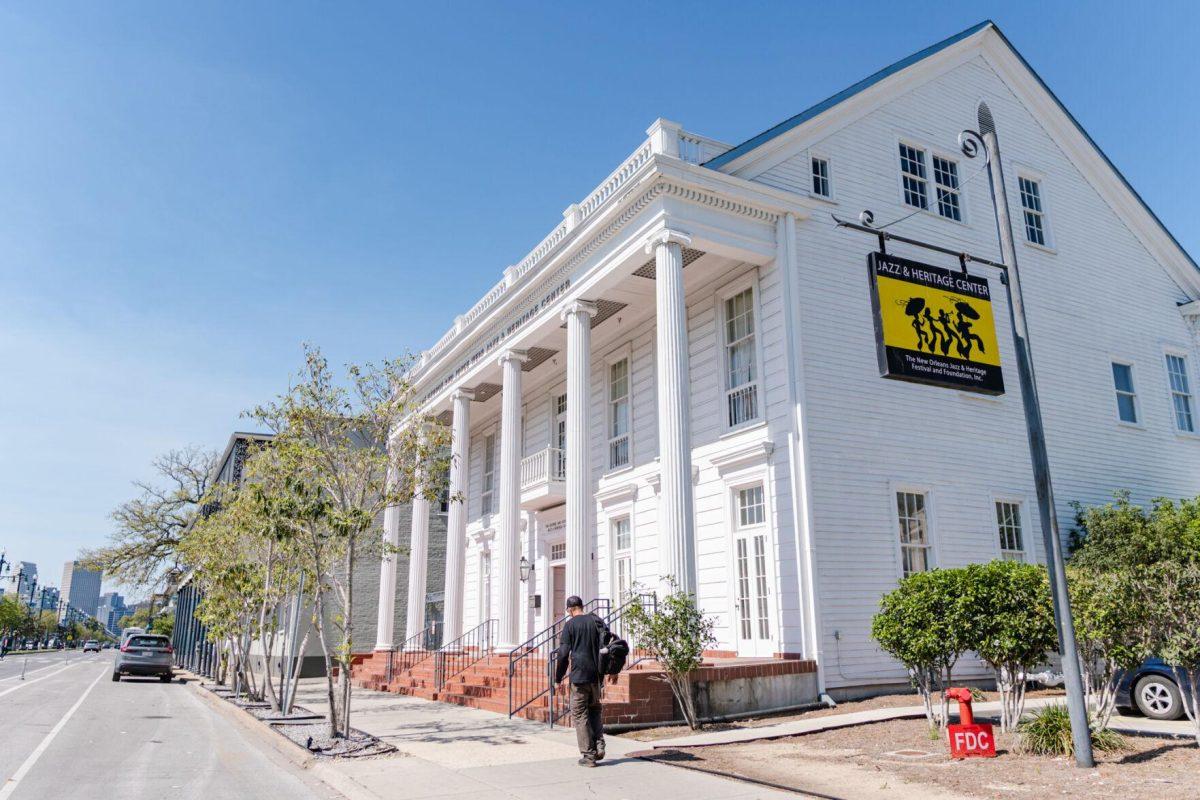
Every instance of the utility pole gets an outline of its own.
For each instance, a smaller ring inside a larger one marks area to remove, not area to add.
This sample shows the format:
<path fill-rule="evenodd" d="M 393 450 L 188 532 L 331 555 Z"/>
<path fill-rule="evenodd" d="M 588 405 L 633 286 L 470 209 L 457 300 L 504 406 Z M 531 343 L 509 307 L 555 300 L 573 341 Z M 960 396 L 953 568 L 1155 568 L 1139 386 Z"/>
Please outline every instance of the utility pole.
<path fill-rule="evenodd" d="M 985 102 L 980 102 L 977 110 L 978 132 L 964 131 L 960 138 L 964 154 L 972 158 L 979 152 L 973 137 L 983 142 L 993 201 L 1002 260 L 1007 267 L 1005 277 L 1009 283 L 1009 307 L 1040 518 L 1044 539 L 1053 604 L 1077 767 L 1095 767 L 1086 706 L 1066 579 L 1063 554 L 1055 507 L 1043 422 L 1037 390 L 1006 190 L 994 120 Z"/>

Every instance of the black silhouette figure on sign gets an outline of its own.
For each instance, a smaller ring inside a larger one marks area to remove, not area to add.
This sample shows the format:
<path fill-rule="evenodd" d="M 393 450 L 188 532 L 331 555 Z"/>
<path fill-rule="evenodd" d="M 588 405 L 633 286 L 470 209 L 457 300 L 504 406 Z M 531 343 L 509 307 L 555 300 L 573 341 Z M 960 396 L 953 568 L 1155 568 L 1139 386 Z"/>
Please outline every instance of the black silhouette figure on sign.
<path fill-rule="evenodd" d="M 948 355 L 953 344 L 959 357 L 969 360 L 972 351 L 976 346 L 981 354 L 986 352 L 983 340 L 972 329 L 972 322 L 980 319 L 980 313 L 965 301 L 955 301 L 953 318 L 945 308 L 938 309 L 936 318 L 922 297 L 912 297 L 906 301 L 896 300 L 897 304 L 905 304 L 905 314 L 912 318 L 912 325 L 917 337 L 916 350 L 934 353 L 940 351 L 942 355 Z"/>

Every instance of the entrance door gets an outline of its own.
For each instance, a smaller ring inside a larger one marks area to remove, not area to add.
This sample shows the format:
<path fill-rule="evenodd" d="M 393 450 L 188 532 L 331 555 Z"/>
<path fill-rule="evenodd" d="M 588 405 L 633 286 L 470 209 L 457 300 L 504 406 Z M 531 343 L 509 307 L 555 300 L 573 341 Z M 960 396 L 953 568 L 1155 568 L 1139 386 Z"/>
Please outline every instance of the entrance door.
<path fill-rule="evenodd" d="M 558 620 L 566 614 L 565 599 L 566 569 L 565 565 L 552 566 L 552 595 L 550 611 L 550 618 L 552 622 Z"/>
<path fill-rule="evenodd" d="M 479 622 L 482 623 L 492 618 L 491 587 L 491 551 L 482 551 L 480 555 Z"/>
<path fill-rule="evenodd" d="M 733 544 L 733 565 L 734 624 L 739 656 L 771 656 L 774 651 L 770 605 L 770 553 L 764 494 L 762 483 L 734 490 L 735 530 Z"/>

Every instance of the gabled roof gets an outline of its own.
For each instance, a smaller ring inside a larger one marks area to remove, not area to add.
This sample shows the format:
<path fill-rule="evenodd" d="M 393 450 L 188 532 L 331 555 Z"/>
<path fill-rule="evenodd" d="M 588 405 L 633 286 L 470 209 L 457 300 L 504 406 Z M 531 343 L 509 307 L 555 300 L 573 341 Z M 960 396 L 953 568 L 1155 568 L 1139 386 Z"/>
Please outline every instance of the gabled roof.
<path fill-rule="evenodd" d="M 1012 44 L 993 21 L 986 20 L 900 60 L 706 162 L 702 166 L 719 170 L 763 145 L 813 119 L 886 79 L 939 53 L 954 45 L 990 28 L 1018 60 L 1096 153 L 1195 270 L 1200 271 L 1200 266 L 1183 247 L 1161 220 L 1029 63 Z"/>

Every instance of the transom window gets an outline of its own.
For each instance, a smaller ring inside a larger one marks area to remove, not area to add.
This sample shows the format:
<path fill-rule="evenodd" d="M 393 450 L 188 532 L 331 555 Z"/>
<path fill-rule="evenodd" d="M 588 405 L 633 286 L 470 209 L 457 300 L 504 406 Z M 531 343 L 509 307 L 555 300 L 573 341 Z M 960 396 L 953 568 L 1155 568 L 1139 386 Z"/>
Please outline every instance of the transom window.
<path fill-rule="evenodd" d="M 494 509 L 493 501 L 495 486 L 495 434 L 489 434 L 484 437 L 483 450 L 483 470 L 481 500 L 481 513 L 485 515 L 493 513 Z"/>
<path fill-rule="evenodd" d="M 903 577 L 930 569 L 930 546 L 927 515 L 927 495 L 922 493 L 900 491 L 896 494 L 902 562 Z"/>
<path fill-rule="evenodd" d="M 1021 561 L 1025 560 L 1021 514 L 1021 504 L 1012 502 L 998 501 L 995 503 L 996 509 L 997 527 L 1000 544 L 1001 555 L 1003 559 Z"/>
<path fill-rule="evenodd" d="M 740 527 L 745 527 L 764 524 L 765 520 L 765 505 L 763 488 L 761 483 L 750 487 L 739 489 L 737 493 L 738 522 Z"/>
<path fill-rule="evenodd" d="M 757 355 L 755 329 L 753 288 L 748 288 L 724 301 L 727 420 L 728 427 L 737 426 L 757 419 L 759 415 Z"/>
<path fill-rule="evenodd" d="M 550 548 L 550 560 L 555 561 L 564 560 L 566 557 L 566 542 L 559 542 L 551 545 Z"/>
<path fill-rule="evenodd" d="M 1046 246 L 1046 237 L 1045 214 L 1042 201 L 1039 182 L 1025 177 L 1018 177 L 1018 183 L 1023 213 L 1026 241 L 1042 246 Z"/>
<path fill-rule="evenodd" d="M 616 468 L 630 464 L 630 390 L 629 359 L 624 358 L 611 364 L 609 368 L 609 468 Z"/>
<path fill-rule="evenodd" d="M 811 159 L 812 193 L 818 196 L 827 198 L 831 197 L 831 190 L 829 162 L 826 158 L 814 157 Z"/>
<path fill-rule="evenodd" d="M 928 209 L 927 175 L 923 150 L 901 143 L 899 147 L 904 198 L 906 204 L 917 208 Z"/>
<path fill-rule="evenodd" d="M 1193 398 L 1190 388 L 1190 382 L 1186 359 L 1176 354 L 1166 354 L 1166 363 L 1170 386 L 1176 427 L 1180 432 L 1195 433 L 1195 423 L 1193 409 Z"/>
<path fill-rule="evenodd" d="M 934 155 L 932 159 L 933 169 L 937 198 L 937 211 L 942 216 L 957 221 L 962 221 L 959 180 L 957 162 Z"/>
<path fill-rule="evenodd" d="M 1138 418 L 1132 366 L 1128 364 L 1117 362 L 1112 362 L 1112 370 L 1117 403 L 1118 416 L 1121 421 L 1129 423 L 1138 423 Z"/>

